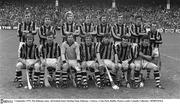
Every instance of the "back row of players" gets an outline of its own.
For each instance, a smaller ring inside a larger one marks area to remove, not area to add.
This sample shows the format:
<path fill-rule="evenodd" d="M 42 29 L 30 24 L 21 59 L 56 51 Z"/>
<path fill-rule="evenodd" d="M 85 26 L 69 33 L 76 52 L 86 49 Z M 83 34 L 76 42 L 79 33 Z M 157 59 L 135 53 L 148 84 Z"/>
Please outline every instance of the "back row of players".
<path fill-rule="evenodd" d="M 39 87 L 44 87 L 44 80 L 46 76 L 44 74 L 47 67 L 47 69 L 51 78 L 54 82 L 57 88 L 61 87 L 65 88 L 68 87 L 68 80 L 73 68 L 75 71 L 75 76 L 73 80 L 75 86 L 77 87 L 88 88 L 88 84 L 89 76 L 92 76 L 95 82 L 95 85 L 99 88 L 104 88 L 107 84 L 107 86 L 111 85 L 107 72 L 104 68 L 108 68 L 109 72 L 110 72 L 116 85 L 123 86 L 123 79 L 125 82 L 125 86 L 129 87 L 133 87 L 137 88 L 142 86 L 143 84 L 141 69 L 147 69 L 147 78 L 149 78 L 150 70 L 154 70 L 154 78 L 156 82 L 156 88 L 163 88 L 160 82 L 160 61 L 159 46 L 162 42 L 162 38 L 160 33 L 156 29 L 157 24 L 153 23 L 149 32 L 147 32 L 142 21 L 142 16 L 136 16 L 135 18 L 136 22 L 131 21 L 128 23 L 124 23 L 123 20 L 124 19 L 123 15 L 118 15 L 118 22 L 113 25 L 108 24 L 107 20 L 105 15 L 101 16 L 101 22 L 98 26 L 93 25 L 90 15 L 86 15 L 84 24 L 78 25 L 73 21 L 74 17 L 73 13 L 70 11 L 65 14 L 67 21 L 63 25 L 61 29 L 62 33 L 63 42 L 61 45 L 54 41 L 56 37 L 56 33 L 55 29 L 51 24 L 51 17 L 47 15 L 44 18 L 44 23 L 39 30 L 36 30 L 36 24 L 31 19 L 31 15 L 29 12 L 25 14 L 24 22 L 18 24 L 18 36 L 20 42 L 18 52 L 18 62 L 16 66 L 16 76 L 15 81 L 18 81 L 17 88 L 23 87 L 22 78 L 22 69 L 26 67 L 29 71 L 29 77 L 32 84 L 33 88 Z M 34 36 L 38 33 L 39 37 L 40 44 L 39 48 L 34 42 Z M 81 42 L 76 41 L 77 37 L 80 37 Z"/>

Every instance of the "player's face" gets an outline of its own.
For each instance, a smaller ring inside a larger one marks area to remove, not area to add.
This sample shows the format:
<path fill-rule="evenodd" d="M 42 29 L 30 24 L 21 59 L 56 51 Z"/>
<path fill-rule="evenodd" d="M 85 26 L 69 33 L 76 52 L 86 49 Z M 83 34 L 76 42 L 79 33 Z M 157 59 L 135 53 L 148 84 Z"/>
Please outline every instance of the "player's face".
<path fill-rule="evenodd" d="M 33 44 L 33 38 L 27 38 L 27 45 L 29 45 L 29 46 Z"/>
<path fill-rule="evenodd" d="M 144 39 L 142 43 L 143 46 L 146 47 L 150 45 L 149 40 L 148 39 Z"/>
<path fill-rule="evenodd" d="M 67 20 L 68 22 L 72 22 L 73 20 L 73 15 L 69 15 L 68 17 L 67 15 Z"/>
<path fill-rule="evenodd" d="M 156 30 L 156 25 L 153 25 L 152 23 L 151 30 Z"/>
<path fill-rule="evenodd" d="M 122 23 L 123 19 L 121 16 L 118 16 L 118 24 Z"/>
<path fill-rule="evenodd" d="M 101 21 L 103 22 L 101 23 L 106 23 L 106 17 L 104 17 L 106 16 L 102 17 Z"/>
<path fill-rule="evenodd" d="M 103 40 L 103 42 L 105 45 L 108 44 L 110 39 L 108 37 L 104 37 Z"/>
<path fill-rule="evenodd" d="M 90 17 L 87 16 L 85 21 L 86 23 L 90 23 L 91 20 Z"/>
<path fill-rule="evenodd" d="M 122 42 L 122 46 L 124 47 L 128 46 L 128 39 L 123 39 Z"/>
<path fill-rule="evenodd" d="M 69 35 L 67 38 L 67 42 L 71 44 L 74 42 L 74 39 L 73 35 Z"/>
<path fill-rule="evenodd" d="M 53 43 L 53 35 L 49 36 L 47 36 L 47 43 L 49 44 Z"/>
<path fill-rule="evenodd" d="M 31 18 L 30 14 L 26 14 L 25 16 L 25 20 L 26 22 L 30 22 Z"/>
<path fill-rule="evenodd" d="M 92 41 L 91 42 L 91 37 L 87 37 L 86 36 L 85 41 L 87 45 L 91 45 Z"/>
<path fill-rule="evenodd" d="M 50 18 L 45 18 L 45 24 L 48 24 L 48 26 L 51 22 Z"/>

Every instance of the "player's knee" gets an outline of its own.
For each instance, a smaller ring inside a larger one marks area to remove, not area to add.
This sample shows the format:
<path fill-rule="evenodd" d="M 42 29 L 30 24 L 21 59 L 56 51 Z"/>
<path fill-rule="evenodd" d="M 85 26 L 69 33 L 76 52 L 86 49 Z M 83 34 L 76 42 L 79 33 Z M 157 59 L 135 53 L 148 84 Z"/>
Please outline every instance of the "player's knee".
<path fill-rule="evenodd" d="M 21 69 L 23 66 L 24 65 L 20 62 L 19 61 L 16 65 L 17 70 L 18 69 Z"/>
<path fill-rule="evenodd" d="M 154 64 L 152 67 L 152 68 L 154 71 L 158 71 L 159 69 L 159 67 L 158 66 Z"/>
<path fill-rule="evenodd" d="M 133 63 L 129 64 L 129 68 L 133 70 L 134 70 L 136 66 L 134 65 L 136 64 Z"/>
<path fill-rule="evenodd" d="M 65 71 L 67 71 L 69 67 L 67 63 L 64 63 L 62 66 L 62 70 Z"/>

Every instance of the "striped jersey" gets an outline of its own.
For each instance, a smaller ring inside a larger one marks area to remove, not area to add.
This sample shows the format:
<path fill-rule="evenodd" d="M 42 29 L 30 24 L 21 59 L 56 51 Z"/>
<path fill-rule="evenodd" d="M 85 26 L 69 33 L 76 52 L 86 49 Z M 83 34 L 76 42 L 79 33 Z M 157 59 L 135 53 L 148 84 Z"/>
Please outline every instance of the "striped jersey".
<path fill-rule="evenodd" d="M 81 33 L 82 37 L 85 35 L 87 34 L 85 33 L 92 32 L 94 31 L 94 27 L 93 23 L 88 23 L 90 24 L 86 23 L 82 23 L 81 27 L 80 25 L 81 31 Z M 82 38 L 81 37 L 81 41 L 85 42 L 84 41 L 84 38 Z"/>
<path fill-rule="evenodd" d="M 160 32 L 156 31 L 149 31 L 148 33 L 149 37 L 150 35 L 151 45 L 156 46 L 160 47 L 158 46 L 160 45 L 155 43 L 155 42 L 162 43 L 162 37 Z"/>
<path fill-rule="evenodd" d="M 99 33 L 110 34 L 111 32 L 111 28 L 110 24 L 99 24 L 97 27 L 97 40 L 99 43 L 102 39 L 102 36 L 98 34 L 101 34 Z"/>
<path fill-rule="evenodd" d="M 107 44 L 102 43 L 104 42 L 99 42 L 97 46 L 97 53 L 101 54 L 100 55 L 100 58 L 103 59 L 107 59 L 114 60 L 114 56 L 116 51 L 115 52 L 115 47 L 113 43 L 114 42 L 110 42 Z"/>
<path fill-rule="evenodd" d="M 23 44 L 20 50 L 20 58 L 25 59 L 38 59 L 39 58 L 39 54 L 37 45 L 35 44 L 30 45 L 32 46 L 28 46 L 26 42 L 25 44 Z"/>
<path fill-rule="evenodd" d="M 62 43 L 61 49 L 61 53 L 62 61 L 69 60 L 80 60 L 80 51 L 79 44 L 76 42 L 75 42 L 71 45 L 69 45 L 67 41 L 66 41 Z"/>
<path fill-rule="evenodd" d="M 56 58 L 60 57 L 61 53 L 60 46 L 59 47 L 58 43 L 53 42 L 51 45 L 47 43 L 40 49 L 41 53 L 40 51 L 41 55 L 41 57 L 46 58 Z"/>
<path fill-rule="evenodd" d="M 140 45 L 140 50 L 144 55 L 148 55 L 151 56 L 152 54 L 152 47 L 150 45 L 145 47 L 142 45 Z"/>
<path fill-rule="evenodd" d="M 90 45 L 88 45 L 84 42 L 80 44 L 80 51 L 81 59 L 82 61 L 86 61 L 95 60 L 96 56 L 96 44 L 94 42 Z"/>
<path fill-rule="evenodd" d="M 17 34 L 18 32 L 19 41 L 21 42 L 25 42 L 26 38 L 25 39 L 25 35 L 23 35 L 23 31 L 29 31 L 30 34 L 31 32 L 36 30 L 36 26 L 35 22 L 32 21 L 28 23 L 25 22 L 21 23 L 18 24 Z M 34 35 L 36 35 L 36 33 L 31 34 Z"/>
<path fill-rule="evenodd" d="M 131 45 L 127 45 L 126 47 L 122 46 L 122 44 L 118 44 L 116 47 L 116 52 L 118 56 L 118 59 L 121 61 L 123 61 L 131 58 L 131 53 L 132 49 L 131 51 Z"/>
<path fill-rule="evenodd" d="M 74 32 L 77 28 L 76 24 L 73 22 L 70 24 L 67 22 L 66 22 L 62 25 L 62 29 L 63 41 L 64 42 L 66 38 L 65 39 L 66 36 L 65 31 L 68 32 Z"/>
<path fill-rule="evenodd" d="M 46 38 L 42 37 L 45 36 L 46 37 L 48 33 L 48 32 L 52 31 L 54 34 L 55 36 L 56 34 L 56 32 L 54 27 L 52 26 L 48 26 L 48 27 L 44 25 L 42 26 L 41 26 L 39 30 L 39 35 L 38 33 L 40 40 L 40 44 L 46 45 L 45 44 Z"/>
<path fill-rule="evenodd" d="M 116 34 L 113 34 L 114 41 L 118 41 L 118 40 L 121 36 L 126 34 L 128 31 L 127 25 L 125 24 L 115 24 L 112 28 L 114 29 L 112 31 Z"/>

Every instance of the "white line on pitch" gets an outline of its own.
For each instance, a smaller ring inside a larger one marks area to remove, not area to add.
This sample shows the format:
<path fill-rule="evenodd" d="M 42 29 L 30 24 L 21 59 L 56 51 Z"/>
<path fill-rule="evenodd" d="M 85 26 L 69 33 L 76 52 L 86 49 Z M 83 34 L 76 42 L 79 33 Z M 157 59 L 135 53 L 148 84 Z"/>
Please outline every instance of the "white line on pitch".
<path fill-rule="evenodd" d="M 161 53 L 161 55 L 169 58 L 176 61 L 180 61 L 180 59 L 178 58 L 173 57 L 166 54 Z"/>

